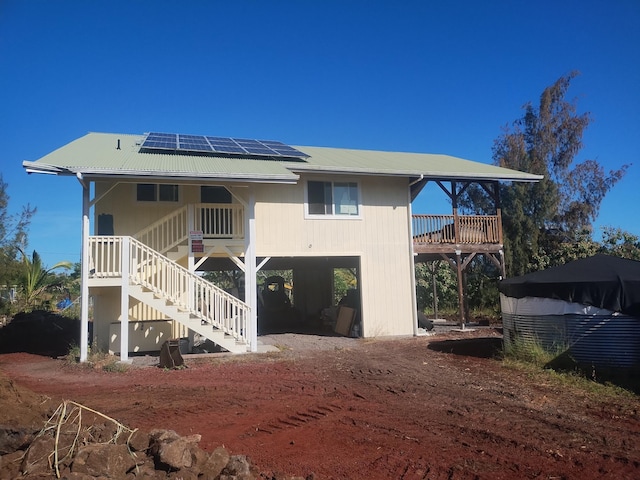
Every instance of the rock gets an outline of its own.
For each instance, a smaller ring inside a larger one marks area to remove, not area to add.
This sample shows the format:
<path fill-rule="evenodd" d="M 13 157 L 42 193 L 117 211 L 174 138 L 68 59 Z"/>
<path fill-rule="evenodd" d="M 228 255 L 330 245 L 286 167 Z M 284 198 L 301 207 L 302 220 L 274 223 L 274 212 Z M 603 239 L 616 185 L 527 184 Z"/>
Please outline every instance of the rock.
<path fill-rule="evenodd" d="M 106 423 L 92 423 L 91 433 L 94 443 L 108 443 L 112 441 L 118 432 L 118 428 L 116 424 L 111 422 Z M 126 441 L 126 435 L 125 438 Z"/>
<path fill-rule="evenodd" d="M 25 452 L 21 450 L 16 450 L 15 452 L 9 453 L 5 455 L 0 456 L 0 478 L 16 478 L 19 476 L 21 464 L 24 456 Z"/>
<path fill-rule="evenodd" d="M 148 457 L 142 457 L 137 466 L 133 471 L 134 475 L 130 474 L 130 477 L 136 480 L 145 480 L 166 479 L 166 472 L 156 470 L 153 459 Z"/>
<path fill-rule="evenodd" d="M 150 436 L 148 433 L 138 430 L 137 430 L 129 437 L 128 444 L 132 451 L 137 452 L 146 452 L 149 447 L 150 440 Z"/>
<path fill-rule="evenodd" d="M 125 478 L 127 473 L 136 466 L 136 461 L 129 452 L 127 445 L 101 444 L 94 444 L 80 448 L 75 456 L 71 469 L 73 473 L 101 476 L 111 479 L 120 479 Z"/>
<path fill-rule="evenodd" d="M 108 480 L 108 477 L 102 477 L 104 476 L 97 477 L 83 473 L 65 472 L 62 477 L 65 480 Z"/>
<path fill-rule="evenodd" d="M 0 456 L 18 450 L 26 449 L 33 440 L 35 435 L 31 429 L 0 425 Z"/>
<path fill-rule="evenodd" d="M 205 463 L 200 468 L 200 472 L 203 478 L 208 479 L 212 479 L 217 478 L 229 462 L 230 456 L 229 452 L 223 447 L 218 447 L 209 455 Z"/>
<path fill-rule="evenodd" d="M 41 436 L 34 440 L 26 451 L 21 466 L 21 470 L 23 474 L 52 473 L 52 468 L 48 457 L 54 452 L 55 446 L 55 442 L 53 438 L 49 436 Z"/>
<path fill-rule="evenodd" d="M 166 478 L 170 480 L 198 480 L 200 479 L 199 475 L 191 470 L 182 470 L 180 471 L 172 472 L 168 474 Z"/>
<path fill-rule="evenodd" d="M 220 480 L 255 480 L 256 476 L 251 471 L 250 463 L 245 455 L 235 455 L 230 457 L 229 461 L 219 476 Z"/>
<path fill-rule="evenodd" d="M 201 435 L 193 435 L 186 437 L 180 437 L 176 432 L 168 430 L 153 430 L 150 435 L 150 443 L 149 452 L 155 459 L 157 466 L 171 470 L 178 470 L 192 467 L 194 463 L 194 452 L 201 438 Z"/>

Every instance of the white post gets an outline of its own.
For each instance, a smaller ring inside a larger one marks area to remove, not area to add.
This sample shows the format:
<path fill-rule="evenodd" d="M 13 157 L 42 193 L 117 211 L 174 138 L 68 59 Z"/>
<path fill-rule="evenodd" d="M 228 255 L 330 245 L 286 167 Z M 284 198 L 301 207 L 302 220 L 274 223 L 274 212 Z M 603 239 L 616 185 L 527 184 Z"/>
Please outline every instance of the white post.
<path fill-rule="evenodd" d="M 195 273 L 195 257 L 193 249 L 193 242 L 192 233 L 195 229 L 195 210 L 194 205 L 190 203 L 187 206 L 187 212 L 188 252 L 188 262 L 187 267 L 190 273 Z M 195 301 L 195 287 L 193 278 L 189 277 L 188 282 L 186 296 L 187 294 L 186 300 L 190 309 L 193 308 Z M 195 338 L 195 332 L 189 329 L 187 335 L 190 340 L 190 345 L 192 345 Z M 183 333 L 181 328 L 180 338 Z"/>
<path fill-rule="evenodd" d="M 414 244 L 413 240 L 414 236 L 412 211 L 411 194 L 411 187 L 408 188 L 408 205 L 407 212 L 409 232 L 409 252 L 410 258 L 411 292 L 411 296 L 413 320 L 413 335 L 417 336 L 419 326 L 418 325 L 418 311 L 417 298 L 415 274 L 415 265 Z"/>
<path fill-rule="evenodd" d="M 80 311 L 81 320 L 80 343 L 80 362 L 86 362 L 88 355 L 88 337 L 89 315 L 89 289 L 88 285 L 89 273 L 89 232 L 90 224 L 89 220 L 90 208 L 90 190 L 89 185 L 84 182 L 80 173 L 78 177 L 83 189 L 82 206 L 82 223 L 81 268 L 81 294 Z"/>
<path fill-rule="evenodd" d="M 245 302 L 250 306 L 250 315 L 247 327 L 249 331 L 247 336 L 250 342 L 250 348 L 251 352 L 257 352 L 257 297 L 256 274 L 255 230 L 255 193 L 251 190 L 246 208 L 245 217 Z"/>
<path fill-rule="evenodd" d="M 129 341 L 128 339 L 129 305 L 129 287 L 130 281 L 129 276 L 130 254 L 130 238 L 127 236 L 122 237 L 121 256 L 121 307 L 120 320 L 121 324 L 120 333 L 120 361 L 124 362 L 128 360 Z"/>
<path fill-rule="evenodd" d="M 187 221 L 188 243 L 188 270 L 193 273 L 194 271 L 195 261 L 193 249 L 192 244 L 192 239 L 191 232 L 195 230 L 195 216 L 195 209 L 193 204 L 187 204 Z"/>

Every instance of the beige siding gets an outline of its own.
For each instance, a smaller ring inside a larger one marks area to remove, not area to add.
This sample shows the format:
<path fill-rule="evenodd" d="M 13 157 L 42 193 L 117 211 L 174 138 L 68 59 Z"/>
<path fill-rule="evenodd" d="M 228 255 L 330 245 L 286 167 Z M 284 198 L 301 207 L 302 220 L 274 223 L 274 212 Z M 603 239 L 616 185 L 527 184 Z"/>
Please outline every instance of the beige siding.
<path fill-rule="evenodd" d="M 108 189 L 115 183 L 109 182 L 96 182 L 95 197 L 100 199 L 96 205 L 94 223 L 97 229 L 98 216 L 104 213 L 113 215 L 115 235 L 134 235 L 147 226 L 185 205 L 200 203 L 200 185 L 179 185 L 178 202 L 137 202 L 136 197 L 136 183 L 118 183 L 112 190 Z M 147 183 L 156 183 L 151 180 Z M 105 192 L 105 196 L 100 198 Z"/>
<path fill-rule="evenodd" d="M 101 288 L 92 288 L 89 294 L 93 297 L 94 307 L 93 330 L 93 343 L 100 351 L 108 351 L 110 342 L 109 335 L 111 323 L 119 320 L 120 314 L 120 289 L 116 287 L 105 287 Z"/>
<path fill-rule="evenodd" d="M 361 219 L 315 219 L 305 218 L 304 205 L 304 184 L 307 179 L 331 180 L 329 177 L 302 177 L 300 184 L 274 187 L 266 185 L 258 186 L 256 192 L 256 248 L 258 256 L 359 256 L 361 260 L 361 284 L 363 331 L 365 337 L 413 334 L 413 298 L 411 290 L 412 269 L 408 215 L 408 187 L 406 179 L 373 177 L 345 178 L 340 181 L 358 181 L 361 194 Z"/>
<path fill-rule="evenodd" d="M 155 309 L 131 297 L 130 296 L 129 305 L 129 319 L 132 321 L 140 320 L 138 321 L 155 320 L 161 320 L 166 318 L 162 313 Z"/>
<path fill-rule="evenodd" d="M 339 181 L 355 181 L 359 184 L 361 211 L 360 217 L 352 219 L 305 218 L 305 184 L 307 180 L 335 181 L 336 177 L 303 175 L 297 185 L 259 184 L 237 189 L 243 198 L 248 198 L 250 189 L 254 189 L 255 196 L 256 254 L 260 257 L 270 256 L 297 257 L 347 256 L 360 258 L 360 285 L 362 304 L 363 335 L 367 337 L 413 334 L 414 308 L 411 281 L 413 275 L 410 243 L 408 197 L 408 182 L 407 178 L 366 176 L 358 177 L 340 177 Z M 97 203 L 95 214 L 108 213 L 114 215 L 114 230 L 116 235 L 132 235 L 161 217 L 186 204 L 200 202 L 198 185 L 181 185 L 178 203 L 155 202 L 151 203 L 136 202 L 136 183 L 118 185 Z M 130 313 L 133 319 L 158 319 L 157 315 L 147 311 L 141 306 L 132 305 Z M 96 198 L 105 192 L 110 185 L 99 182 L 96 186 Z"/>

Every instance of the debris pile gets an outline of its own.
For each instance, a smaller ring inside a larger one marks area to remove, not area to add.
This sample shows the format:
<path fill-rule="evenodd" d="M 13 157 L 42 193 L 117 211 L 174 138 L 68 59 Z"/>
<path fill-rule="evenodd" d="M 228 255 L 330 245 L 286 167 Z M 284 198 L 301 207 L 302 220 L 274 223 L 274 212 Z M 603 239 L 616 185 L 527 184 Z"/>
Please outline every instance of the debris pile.
<path fill-rule="evenodd" d="M 181 436 L 172 430 L 155 429 L 148 433 L 129 428 L 108 416 L 72 401 L 64 401 L 47 421 L 39 432 L 31 433 L 27 429 L 0 427 L 0 478 L 32 480 L 55 479 L 80 480 L 139 479 L 152 480 L 156 479 L 193 480 L 201 479 L 224 480 L 253 480 L 268 478 L 272 480 L 306 480 L 301 477 L 279 476 L 262 477 L 244 455 L 232 455 L 222 446 L 209 453 L 199 448 L 200 435 Z"/>

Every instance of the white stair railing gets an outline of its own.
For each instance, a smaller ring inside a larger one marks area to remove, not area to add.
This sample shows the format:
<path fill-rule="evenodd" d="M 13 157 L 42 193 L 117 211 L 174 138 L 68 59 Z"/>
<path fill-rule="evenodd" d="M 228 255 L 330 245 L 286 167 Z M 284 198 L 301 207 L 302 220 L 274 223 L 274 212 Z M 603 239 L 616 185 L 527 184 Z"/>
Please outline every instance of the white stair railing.
<path fill-rule="evenodd" d="M 123 237 L 107 236 L 89 236 L 89 264 L 90 276 L 97 278 L 107 278 L 120 277 L 122 274 L 122 243 Z"/>
<path fill-rule="evenodd" d="M 244 238 L 244 209 L 242 205 L 238 204 L 207 204 L 201 203 L 194 205 L 194 217 L 193 221 L 194 229 L 202 232 L 204 238 L 231 238 L 235 239 Z"/>
<path fill-rule="evenodd" d="M 249 306 L 237 298 L 218 287 L 167 258 L 134 238 L 109 236 L 89 236 L 90 264 L 92 268 L 92 275 L 96 277 L 115 277 L 121 275 L 121 264 L 124 241 L 129 243 L 129 280 L 133 283 L 143 286 L 179 309 L 196 317 L 240 341 L 247 344 L 248 334 Z"/>
<path fill-rule="evenodd" d="M 163 254 L 186 240 L 188 235 L 188 211 L 187 206 L 183 206 L 158 220 L 140 231 L 133 236 L 144 244 Z"/>
<path fill-rule="evenodd" d="M 163 254 L 187 240 L 190 229 L 202 232 L 204 238 L 223 238 L 240 239 L 244 238 L 244 209 L 242 205 L 236 204 L 211 204 L 202 203 L 192 205 L 192 208 L 184 206 L 159 219 L 134 235 L 136 239 Z M 192 216 L 191 221 L 188 216 Z"/>

